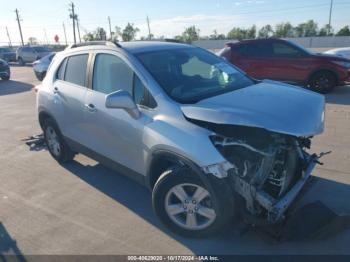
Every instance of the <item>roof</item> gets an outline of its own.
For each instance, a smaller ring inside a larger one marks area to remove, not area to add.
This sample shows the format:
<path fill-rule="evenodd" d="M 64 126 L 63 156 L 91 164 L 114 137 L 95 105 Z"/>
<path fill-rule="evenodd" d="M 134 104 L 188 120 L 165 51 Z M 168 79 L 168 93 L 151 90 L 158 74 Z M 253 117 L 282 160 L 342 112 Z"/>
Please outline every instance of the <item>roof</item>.
<path fill-rule="evenodd" d="M 139 53 L 152 51 L 161 50 L 171 49 L 186 48 L 195 48 L 191 45 L 171 42 L 151 41 L 134 41 L 130 42 L 119 42 L 119 43 L 122 47 L 124 49 L 130 52 L 131 53 Z"/>
<path fill-rule="evenodd" d="M 259 42 L 277 42 L 277 41 L 281 42 L 285 42 L 286 40 L 278 38 L 270 37 L 272 38 L 265 38 L 251 39 L 247 39 L 231 42 L 227 42 L 226 45 L 237 45 L 241 43 L 249 43 L 254 42 L 252 43 Z"/>

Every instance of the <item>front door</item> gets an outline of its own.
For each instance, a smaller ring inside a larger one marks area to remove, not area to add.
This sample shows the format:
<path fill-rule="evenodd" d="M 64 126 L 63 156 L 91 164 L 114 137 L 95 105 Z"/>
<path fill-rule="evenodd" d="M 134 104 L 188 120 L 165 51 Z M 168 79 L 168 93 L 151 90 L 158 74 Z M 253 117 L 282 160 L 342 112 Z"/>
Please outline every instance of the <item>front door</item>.
<path fill-rule="evenodd" d="M 136 75 L 124 60 L 116 54 L 110 53 L 101 53 L 96 55 L 93 70 L 92 89 L 87 92 L 85 102 L 86 107 L 85 112 L 85 129 L 88 135 L 88 147 L 99 154 L 122 165 L 132 169 L 140 174 L 144 173 L 144 150 L 148 150 L 143 147 L 143 131 L 146 125 L 151 122 L 151 116 L 146 111 L 142 111 L 138 119 L 133 118 L 129 113 L 122 109 L 111 109 L 105 107 L 106 95 L 119 90 L 123 90 L 128 91 L 132 96 Z"/>
<path fill-rule="evenodd" d="M 309 74 L 310 56 L 306 52 L 287 43 L 281 42 L 271 42 L 271 56 L 267 60 L 267 65 L 266 70 L 271 79 L 292 82 L 299 82 L 307 78 L 308 72 Z"/>

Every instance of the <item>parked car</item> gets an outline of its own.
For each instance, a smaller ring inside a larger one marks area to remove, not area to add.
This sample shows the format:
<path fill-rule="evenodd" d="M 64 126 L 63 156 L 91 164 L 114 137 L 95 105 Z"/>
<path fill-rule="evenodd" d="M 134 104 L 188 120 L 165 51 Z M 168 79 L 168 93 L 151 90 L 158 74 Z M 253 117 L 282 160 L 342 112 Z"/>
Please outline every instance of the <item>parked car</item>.
<path fill-rule="evenodd" d="M 144 41 L 115 44 L 106 42 L 76 45 L 56 55 L 42 84 L 36 88 L 38 116 L 50 154 L 60 163 L 72 160 L 77 153 L 82 153 L 121 173 L 133 178 L 151 190 L 154 210 L 161 221 L 172 230 L 180 234 L 193 237 L 208 235 L 221 229 L 238 213 L 248 214 L 246 218 L 275 224 L 283 219 L 284 214 L 310 176 L 318 158 L 316 154 L 311 155 L 304 150 L 311 145 L 310 137 L 322 133 L 324 125 L 324 96 L 295 86 L 272 81 L 257 81 L 244 74 L 234 66 L 217 56 L 203 49 L 186 44 Z"/>
<path fill-rule="evenodd" d="M 16 60 L 16 54 L 12 49 L 5 47 L 0 47 L 0 59 L 2 59 L 8 62 L 15 62 Z"/>
<path fill-rule="evenodd" d="M 279 39 L 267 39 L 247 40 L 234 43 L 227 43 L 225 48 L 219 54 L 244 71 L 249 75 L 257 79 L 269 79 L 287 82 L 304 86 L 321 93 L 328 93 L 336 86 L 346 84 L 350 82 L 350 60 L 337 56 L 333 56 L 313 53 L 291 42 Z"/>
<path fill-rule="evenodd" d="M 10 78 L 10 68 L 7 61 L 0 59 L 0 78 L 3 80 L 9 80 Z"/>
<path fill-rule="evenodd" d="M 52 52 L 50 49 L 42 46 L 22 46 L 24 47 L 19 47 L 16 52 L 16 58 L 18 62 L 20 65 L 24 65 L 27 63 L 32 63 L 37 60 L 40 59 L 45 56 Z"/>
<path fill-rule="evenodd" d="M 349 59 L 350 59 L 350 47 L 345 47 L 347 48 L 342 48 L 332 49 L 325 52 L 323 53 L 325 54 L 334 55 L 342 57 Z"/>
<path fill-rule="evenodd" d="M 36 76 L 38 80 L 42 81 L 46 75 L 47 70 L 52 60 L 56 53 L 53 52 L 38 60 L 33 63 L 33 69 Z"/>

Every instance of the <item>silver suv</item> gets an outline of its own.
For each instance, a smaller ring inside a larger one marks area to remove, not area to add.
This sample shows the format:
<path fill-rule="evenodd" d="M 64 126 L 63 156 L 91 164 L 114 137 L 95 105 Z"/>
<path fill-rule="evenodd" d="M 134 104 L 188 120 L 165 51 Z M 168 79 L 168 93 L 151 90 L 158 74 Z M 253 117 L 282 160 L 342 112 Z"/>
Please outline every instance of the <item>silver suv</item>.
<path fill-rule="evenodd" d="M 52 52 L 49 48 L 41 46 L 22 46 L 24 47 L 19 47 L 16 51 L 16 59 L 20 65 L 24 65 L 27 63 L 32 63 L 37 60 L 38 60 Z"/>
<path fill-rule="evenodd" d="M 151 189 L 154 210 L 161 221 L 172 230 L 183 235 L 195 237 L 204 236 L 219 231 L 239 213 L 252 223 L 275 223 L 282 220 L 286 211 L 310 176 L 319 156 L 306 153 L 305 149 L 310 147 L 310 137 L 322 133 L 324 124 L 324 97 L 318 94 L 298 87 L 267 80 L 257 82 L 221 58 L 205 50 L 189 45 L 165 42 L 132 42 L 115 44 L 106 42 L 72 46 L 63 52 L 57 53 L 51 64 L 43 83 L 37 87 L 37 104 L 39 119 L 49 151 L 60 164 L 72 160 L 77 153 L 82 153 L 125 175 L 136 180 Z"/>

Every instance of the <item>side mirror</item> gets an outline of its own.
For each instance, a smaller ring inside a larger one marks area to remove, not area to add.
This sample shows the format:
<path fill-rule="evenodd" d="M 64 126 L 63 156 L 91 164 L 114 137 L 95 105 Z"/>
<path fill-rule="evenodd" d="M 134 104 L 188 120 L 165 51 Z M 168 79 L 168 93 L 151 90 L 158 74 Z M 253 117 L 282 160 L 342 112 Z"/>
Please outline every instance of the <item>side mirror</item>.
<path fill-rule="evenodd" d="M 123 90 L 119 90 L 106 96 L 106 100 L 105 104 L 106 108 L 123 109 L 129 113 L 132 117 L 136 119 L 139 118 L 140 114 L 139 110 L 138 110 L 137 106 L 128 92 Z"/>

